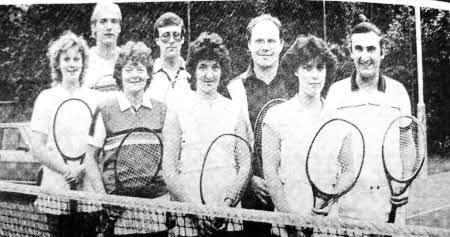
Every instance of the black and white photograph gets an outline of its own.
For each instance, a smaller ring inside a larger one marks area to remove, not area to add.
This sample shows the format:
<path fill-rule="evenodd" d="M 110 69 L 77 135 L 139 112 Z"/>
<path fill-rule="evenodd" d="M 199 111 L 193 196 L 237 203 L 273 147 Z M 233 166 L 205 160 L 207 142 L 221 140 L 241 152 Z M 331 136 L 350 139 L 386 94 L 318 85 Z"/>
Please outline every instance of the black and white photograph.
<path fill-rule="evenodd" d="M 121 0 L 4 0 L 0 5 L 0 236 L 74 237 L 270 237 L 337 236 L 450 236 L 450 4 L 448 0 L 148 0 L 139 1 Z"/>

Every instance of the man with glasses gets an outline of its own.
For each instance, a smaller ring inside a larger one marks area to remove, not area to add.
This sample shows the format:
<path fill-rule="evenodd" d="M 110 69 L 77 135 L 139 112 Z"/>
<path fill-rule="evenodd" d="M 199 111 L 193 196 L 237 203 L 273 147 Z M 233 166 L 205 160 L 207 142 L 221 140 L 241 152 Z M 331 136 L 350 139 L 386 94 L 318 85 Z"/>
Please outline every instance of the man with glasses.
<path fill-rule="evenodd" d="M 89 56 L 89 65 L 83 87 L 91 88 L 103 91 L 114 90 L 116 89 L 115 81 L 113 77 L 114 66 L 118 55 L 119 47 L 117 46 L 117 42 L 121 29 L 121 24 L 122 16 L 120 8 L 117 4 L 110 2 L 106 2 L 104 3 L 98 3 L 95 7 L 91 19 L 91 26 L 92 36 L 96 41 L 96 45 L 90 49 Z"/>
<path fill-rule="evenodd" d="M 154 99 L 164 102 L 169 105 L 171 102 L 174 94 L 181 94 L 190 90 L 188 79 L 190 76 L 185 67 L 185 61 L 181 56 L 181 49 L 184 42 L 185 27 L 183 21 L 180 16 L 171 12 L 167 12 L 160 16 L 156 21 L 154 25 L 154 33 L 156 37 L 156 43 L 160 50 L 160 57 L 155 60 L 153 71 L 153 78 L 149 87 L 146 92 L 146 96 L 149 96 Z"/>
<path fill-rule="evenodd" d="M 253 132 L 256 118 L 259 112 L 266 103 L 273 99 L 281 98 L 288 99 L 288 93 L 283 76 L 279 69 L 279 59 L 284 43 L 282 39 L 282 26 L 280 21 L 276 18 L 268 14 L 264 14 L 251 20 L 247 27 L 246 36 L 252 60 L 246 72 L 230 81 L 227 87 L 233 100 L 240 104 L 244 115 L 247 119 L 247 131 L 249 136 L 249 140 L 253 140 Z M 255 173 L 252 179 L 248 190 L 242 200 L 242 207 L 250 209 L 267 210 L 274 211 L 274 206 L 270 198 L 267 185 L 261 174 Z M 271 228 L 271 224 L 264 224 L 248 222 L 244 222 L 244 231 L 251 236 L 270 236 Z"/>

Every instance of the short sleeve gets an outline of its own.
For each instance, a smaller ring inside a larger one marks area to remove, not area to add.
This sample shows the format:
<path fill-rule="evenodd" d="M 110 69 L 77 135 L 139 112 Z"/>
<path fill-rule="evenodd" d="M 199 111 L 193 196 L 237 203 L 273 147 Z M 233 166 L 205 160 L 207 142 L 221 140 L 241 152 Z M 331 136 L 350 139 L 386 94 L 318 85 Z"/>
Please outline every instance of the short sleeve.
<path fill-rule="evenodd" d="M 106 139 L 106 130 L 101 111 L 97 109 L 94 115 L 93 122 L 92 122 L 88 138 L 88 144 L 92 145 L 93 146 L 101 148 L 104 144 Z"/>
<path fill-rule="evenodd" d="M 332 85 L 329 90 L 325 100 L 323 109 L 322 114 L 323 117 L 326 117 L 332 115 L 330 114 L 334 114 L 337 108 L 337 104 L 338 100 L 336 85 Z"/>
<path fill-rule="evenodd" d="M 48 135 L 49 133 L 50 128 L 51 124 L 51 117 L 52 117 L 50 109 L 50 103 L 47 91 L 44 91 L 39 94 L 34 104 L 31 120 L 30 126 L 32 131 L 35 131 L 43 133 Z"/>
<path fill-rule="evenodd" d="M 411 114 L 411 105 L 409 96 L 406 90 L 403 85 L 400 84 L 400 91 L 399 96 L 400 94 L 399 102 L 400 100 L 400 106 L 401 114 L 410 116 Z"/>

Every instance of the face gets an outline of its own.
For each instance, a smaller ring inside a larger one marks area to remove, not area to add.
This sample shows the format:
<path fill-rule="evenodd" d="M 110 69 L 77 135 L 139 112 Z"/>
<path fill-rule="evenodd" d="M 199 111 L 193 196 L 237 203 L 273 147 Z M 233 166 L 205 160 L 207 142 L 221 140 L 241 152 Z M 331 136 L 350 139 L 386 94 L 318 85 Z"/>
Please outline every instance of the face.
<path fill-rule="evenodd" d="M 312 60 L 305 65 L 301 65 L 295 73 L 299 80 L 299 92 L 303 92 L 305 94 L 309 96 L 319 96 L 323 88 L 325 83 L 326 73 L 326 68 L 324 63 L 322 60 L 315 58 L 317 59 Z"/>
<path fill-rule="evenodd" d="M 221 67 L 219 63 L 215 60 L 200 60 L 197 65 L 196 70 L 196 83 L 197 91 L 207 94 L 212 94 L 217 93 L 217 90 L 219 83 L 221 75 Z"/>
<path fill-rule="evenodd" d="M 128 62 L 122 69 L 121 73 L 122 79 L 123 91 L 126 93 L 143 92 L 147 83 L 148 78 L 149 78 L 148 74 L 147 69 L 142 63 L 138 63 Z"/>
<path fill-rule="evenodd" d="M 92 31 L 98 43 L 101 43 L 107 45 L 116 45 L 118 37 L 121 31 L 120 20 L 120 16 L 118 12 L 111 9 L 105 9 L 98 13 L 97 19 L 95 23 L 92 27 Z"/>
<path fill-rule="evenodd" d="M 248 45 L 254 64 L 263 68 L 268 67 L 272 67 L 278 64 L 280 53 L 283 47 L 283 43 L 280 38 L 280 33 L 278 28 L 273 22 L 269 21 L 263 21 L 256 24 L 252 30 L 251 38 Z"/>
<path fill-rule="evenodd" d="M 181 48 L 184 42 L 184 38 L 182 35 L 182 28 L 181 26 L 173 25 L 169 25 L 171 26 L 167 26 L 159 28 L 158 27 L 159 36 L 156 40 L 156 44 L 158 45 L 160 49 L 161 57 L 166 58 L 172 58 L 179 57 L 180 55 Z"/>
<path fill-rule="evenodd" d="M 72 47 L 67 50 L 60 55 L 59 62 L 59 69 L 61 73 L 63 82 L 64 81 L 68 81 L 79 82 L 81 73 L 82 72 L 83 62 L 82 54 L 80 53 L 78 48 L 74 47 Z"/>
<path fill-rule="evenodd" d="M 352 49 L 351 56 L 354 62 L 356 69 L 362 80 L 375 78 L 379 71 L 381 61 L 384 57 L 384 53 L 380 47 L 380 42 L 381 38 L 373 32 L 369 32 L 367 33 L 363 33 L 353 34 L 351 37 Z"/>

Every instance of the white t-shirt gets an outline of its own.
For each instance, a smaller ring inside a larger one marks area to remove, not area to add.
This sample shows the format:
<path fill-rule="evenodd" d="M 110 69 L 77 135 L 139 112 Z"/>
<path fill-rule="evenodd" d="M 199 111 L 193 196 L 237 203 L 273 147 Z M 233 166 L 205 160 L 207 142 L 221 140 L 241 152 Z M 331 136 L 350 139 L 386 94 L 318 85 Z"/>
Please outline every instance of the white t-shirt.
<path fill-rule="evenodd" d="M 89 63 L 88 67 L 82 87 L 87 88 L 94 89 L 95 85 L 101 86 L 116 85 L 116 82 L 113 76 L 115 64 L 118 56 L 117 52 L 114 57 L 106 59 L 99 56 L 98 52 L 98 48 L 96 46 L 89 49 Z"/>
<path fill-rule="evenodd" d="M 368 92 L 359 88 L 354 89 L 355 85 L 351 78 L 344 79 L 333 84 L 330 88 L 325 104 L 324 113 L 329 117 L 336 117 L 345 119 L 355 124 L 361 131 L 364 137 L 365 143 L 365 159 L 361 174 L 354 188 L 340 199 L 339 215 L 341 216 L 359 219 L 386 221 L 391 208 L 389 200 L 391 194 L 389 188 L 383 167 L 381 154 L 382 150 L 383 136 L 390 123 L 397 117 L 401 115 L 410 115 L 411 109 L 409 97 L 405 89 L 402 84 L 390 78 L 383 76 L 385 87 L 384 91 L 378 90 Z"/>
<path fill-rule="evenodd" d="M 308 149 L 320 120 L 320 115 L 314 114 L 304 110 L 297 97 L 297 95 L 286 102 L 275 106 L 268 111 L 264 119 L 264 124 L 273 130 L 274 134 L 273 142 L 280 144 L 280 150 L 276 151 L 265 151 L 263 146 L 263 154 L 270 152 L 279 152 L 280 158 L 279 177 L 280 177 L 289 207 L 297 213 L 303 215 L 310 214 L 313 206 L 313 196 L 311 186 L 307 178 L 305 165 Z"/>
<path fill-rule="evenodd" d="M 87 103 L 93 113 L 97 105 L 98 99 L 97 101 L 98 92 L 84 88 L 77 89 L 72 95 L 59 84 L 52 88 L 42 91 L 37 98 L 34 105 L 33 112 L 30 125 L 33 132 L 39 132 L 47 135 L 46 148 L 52 152 L 56 159 L 63 159 L 56 147 L 54 140 L 53 125 L 55 114 L 60 104 L 64 101 L 71 98 L 77 98 L 81 99 Z M 67 183 L 62 175 L 44 166 L 44 171 L 41 186 L 42 190 L 59 192 L 70 189 L 69 184 Z M 41 202 L 43 211 L 47 213 L 60 214 L 64 212 L 64 208 L 51 208 L 46 204 Z M 85 182 L 81 190 L 90 191 L 94 189 L 89 184 Z M 67 161 L 69 165 L 77 165 L 80 163 Z"/>

